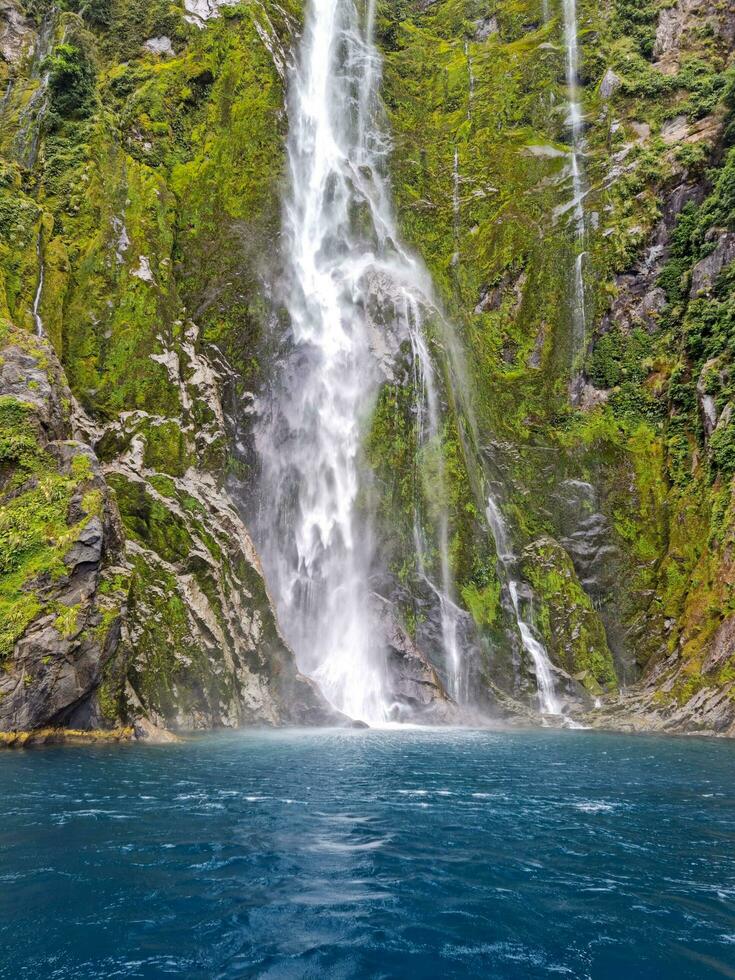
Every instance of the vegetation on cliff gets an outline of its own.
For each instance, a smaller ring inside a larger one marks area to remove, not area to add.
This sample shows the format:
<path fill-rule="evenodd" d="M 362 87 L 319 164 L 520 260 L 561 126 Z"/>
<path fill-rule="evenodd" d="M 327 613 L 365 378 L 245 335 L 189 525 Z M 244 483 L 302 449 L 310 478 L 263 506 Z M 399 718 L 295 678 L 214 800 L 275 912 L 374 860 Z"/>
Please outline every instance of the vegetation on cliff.
<path fill-rule="evenodd" d="M 416 379 L 404 349 L 366 427 L 365 456 L 375 477 L 371 490 L 390 593 L 410 637 L 431 646 L 431 599 L 421 577 L 440 560 L 434 549 L 416 556 L 415 525 L 435 526 L 440 505 L 447 508 L 454 598 L 466 618 L 463 636 L 476 652 L 475 685 L 527 692 L 530 664 L 522 662 L 507 593 L 484 511 L 488 489 L 499 498 L 532 600 L 536 625 L 556 666 L 596 696 L 643 679 L 644 710 L 691 720 L 707 692 L 725 693 L 714 727 L 735 713 L 734 619 L 735 449 L 735 132 L 734 17 L 720 4 L 579 2 L 585 225 L 581 240 L 572 215 L 563 26 L 560 6 L 538 0 L 439 0 L 429 5 L 381 0 L 375 30 L 384 55 L 383 99 L 392 140 L 391 181 L 403 236 L 422 257 L 466 353 L 466 393 L 449 374 L 440 324 L 427 324 L 429 343 L 445 373 L 437 381 L 446 421 L 432 444 L 419 449 L 410 393 Z M 276 291 L 287 72 L 301 16 L 300 5 L 248 2 L 223 7 L 129 0 L 18 2 L 13 30 L 3 21 L 0 72 L 0 305 L 3 384 L 0 401 L 0 655 L 19 704 L 38 681 L 18 651 L 42 622 L 99 663 L 82 688 L 96 693 L 86 718 L 111 725 L 145 711 L 160 722 L 202 725 L 289 717 L 288 696 L 309 703 L 282 643 L 243 517 L 253 488 L 249 420 L 254 400 L 277 355 L 270 339 L 284 323 Z M 103 526 L 96 578 L 79 608 L 58 598 L 69 549 L 95 518 Z M 584 269 L 586 336 L 574 336 L 570 285 L 575 261 Z M 21 391 L 13 373 L 20 357 L 33 373 Z"/>
<path fill-rule="evenodd" d="M 132 1 L 19 7 L 25 30 L 7 50 L 0 174 L 0 314 L 4 319 L 3 364 L 18 347 L 35 357 L 46 399 L 63 399 L 65 435 L 86 439 L 96 449 L 60 465 L 44 447 L 48 437 L 27 415 L 37 394 L 31 377 L 16 398 L 7 393 L 20 383 L 9 366 L 3 375 L 2 650 L 8 683 L 19 672 L 24 646 L 51 613 L 60 633 L 84 645 L 84 625 L 91 616 L 102 646 L 115 609 L 117 633 L 58 712 L 46 713 L 33 692 L 42 682 L 29 671 L 22 679 L 29 716 L 12 715 L 5 697 L 3 723 L 15 727 L 58 721 L 109 725 L 146 715 L 156 723 L 191 727 L 328 716 L 316 692 L 299 676 L 277 628 L 252 543 L 224 486 L 229 473 L 241 469 L 229 450 L 222 397 L 242 398 L 256 363 L 264 307 L 258 278 L 261 243 L 274 233 L 283 132 L 283 83 L 272 53 L 291 28 L 291 15 L 281 8 L 233 7 L 206 27 L 182 7 Z M 47 583 L 62 579 L 70 545 L 96 515 L 102 522 L 101 572 L 87 599 L 92 615 L 59 604 Z M 92 458 L 94 479 L 81 470 Z M 115 552 L 107 539 L 114 525 Z"/>

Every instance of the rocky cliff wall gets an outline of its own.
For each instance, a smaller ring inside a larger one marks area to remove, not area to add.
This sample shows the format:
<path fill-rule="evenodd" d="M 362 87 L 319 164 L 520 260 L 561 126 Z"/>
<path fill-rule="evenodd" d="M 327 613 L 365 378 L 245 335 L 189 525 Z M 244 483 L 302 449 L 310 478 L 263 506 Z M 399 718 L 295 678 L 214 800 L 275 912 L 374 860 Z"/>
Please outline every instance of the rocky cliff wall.
<path fill-rule="evenodd" d="M 393 140 L 392 181 L 403 234 L 424 259 L 465 349 L 472 421 L 444 378 L 446 419 L 440 445 L 446 465 L 452 565 L 475 702 L 484 709 L 520 711 L 534 700 L 534 675 L 519 642 L 483 505 L 489 489 L 498 497 L 510 528 L 529 607 L 572 705 L 600 704 L 594 723 L 730 731 L 735 720 L 733 624 L 733 257 L 733 16 L 723 4 L 579 2 L 584 237 L 573 214 L 563 21 L 559 5 L 532 0 L 437 0 L 433 3 L 379 3 L 375 28 L 384 54 L 384 102 Z M 1 725 L 7 729 L 60 723 L 98 727 L 147 716 L 153 724 L 187 727 L 324 719 L 326 708 L 296 670 L 279 632 L 243 518 L 255 505 L 249 422 L 274 356 L 270 340 L 285 325 L 279 298 L 279 214 L 285 128 L 284 87 L 302 12 L 297 4 L 142 3 L 138 0 L 22 4 L 7 0 L 0 9 L 0 314 L 3 322 L 0 599 Z M 396 673 L 396 691 L 451 715 L 430 659 L 439 647 L 436 603 L 412 567 L 412 509 L 417 492 L 432 506 L 430 481 L 417 470 L 410 412 L 411 366 L 395 354 L 365 441 L 373 471 L 385 574 L 375 586 L 389 618 L 393 648 L 414 666 Z M 579 335 L 571 289 L 576 261 L 583 273 L 585 330 Z"/>
<path fill-rule="evenodd" d="M 226 482 L 236 464 L 227 440 L 236 438 L 221 399 L 242 398 L 256 348 L 247 326 L 258 323 L 257 254 L 272 225 L 281 150 L 282 98 L 275 32 L 265 9 L 233 11 L 206 32 L 193 12 L 163 5 L 105 3 L 90 7 L 2 8 L 4 94 L 0 203 L 0 273 L 2 441 L 0 522 L 2 626 L 0 728 L 19 730 L 54 724 L 86 729 L 135 723 L 143 735 L 156 726 L 190 729 L 258 723 L 322 723 L 338 718 L 298 670 L 277 626 L 257 555 Z"/>

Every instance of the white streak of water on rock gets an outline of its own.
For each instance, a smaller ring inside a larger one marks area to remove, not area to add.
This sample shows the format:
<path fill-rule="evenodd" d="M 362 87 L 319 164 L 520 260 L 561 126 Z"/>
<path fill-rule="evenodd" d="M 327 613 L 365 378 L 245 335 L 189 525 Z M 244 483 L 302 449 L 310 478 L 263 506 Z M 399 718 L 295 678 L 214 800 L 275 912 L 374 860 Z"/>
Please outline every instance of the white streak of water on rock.
<path fill-rule="evenodd" d="M 580 247 L 585 240 L 584 190 L 581 157 L 583 129 L 583 121 L 578 82 L 579 62 L 578 35 L 576 0 L 563 0 L 566 84 L 568 91 L 568 121 L 571 148 L 570 159 L 572 182 L 572 202 L 575 236 Z M 572 321 L 574 348 L 575 352 L 583 350 L 586 339 L 586 317 L 583 272 L 584 250 L 575 257 L 572 288 Z"/>
<path fill-rule="evenodd" d="M 39 271 L 39 276 L 36 290 L 34 296 L 32 307 L 32 313 L 36 330 L 36 334 L 40 337 L 44 336 L 44 326 L 40 309 L 44 285 L 45 273 L 45 265 L 43 257 L 41 242 L 41 230 L 37 239 L 36 249 Z"/>
<path fill-rule="evenodd" d="M 507 584 L 516 621 L 523 647 L 530 656 L 533 663 L 536 676 L 539 702 L 541 713 L 557 715 L 561 713 L 561 707 L 556 696 L 551 663 L 547 652 L 543 644 L 535 633 L 532 625 L 524 617 L 519 595 L 519 583 L 513 574 L 513 566 L 517 560 L 510 546 L 507 528 L 500 509 L 494 499 L 490 495 L 487 502 L 486 515 L 493 532 L 497 551 Z"/>

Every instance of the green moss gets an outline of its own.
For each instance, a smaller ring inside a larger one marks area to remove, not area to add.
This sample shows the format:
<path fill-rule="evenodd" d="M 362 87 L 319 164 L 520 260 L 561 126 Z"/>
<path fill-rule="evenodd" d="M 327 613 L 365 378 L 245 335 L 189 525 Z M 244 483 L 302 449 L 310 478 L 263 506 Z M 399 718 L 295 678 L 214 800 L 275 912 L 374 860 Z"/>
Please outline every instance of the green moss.
<path fill-rule="evenodd" d="M 65 638 L 69 638 L 75 635 L 79 629 L 79 618 L 82 611 L 80 606 L 72 606 L 70 607 L 61 607 L 57 613 L 54 623 L 54 627 L 61 636 Z"/>
<path fill-rule="evenodd" d="M 43 607 L 36 596 L 31 594 L 22 594 L 15 590 L 13 594 L 5 595 L 4 583 L 1 584 L 3 591 L 0 595 L 0 661 L 11 653 L 16 641 L 22 636 L 27 628 L 37 617 L 41 612 Z"/>
<path fill-rule="evenodd" d="M 115 722 L 120 716 L 120 703 L 118 691 L 104 680 L 97 690 L 97 701 L 103 717 L 107 722 Z"/>
<path fill-rule="evenodd" d="M 193 541 L 184 521 L 161 502 L 148 494 L 144 483 L 128 481 L 123 475 L 112 473 L 108 480 L 115 493 L 126 532 L 130 538 L 153 550 L 167 562 L 181 562 L 187 559 L 193 548 Z"/>
<path fill-rule="evenodd" d="M 44 432 L 33 405 L 5 396 L 0 399 L 0 623 L 0 658 L 5 658 L 33 620 L 43 613 L 56 612 L 57 626 L 63 635 L 70 635 L 76 630 L 77 610 L 49 606 L 49 585 L 67 575 L 64 557 L 92 515 L 101 513 L 102 491 L 90 488 L 91 466 L 87 455 L 75 454 L 67 472 L 50 451 L 43 448 Z M 4 339 L 33 352 L 38 341 L 10 327 Z M 72 499 L 81 499 L 81 520 L 77 514 L 74 525 L 69 523 Z M 42 365 L 40 355 L 36 360 L 36 369 Z"/>
<path fill-rule="evenodd" d="M 462 589 L 462 600 L 478 626 L 494 626 L 498 619 L 500 611 L 500 595 L 501 589 L 500 582 L 496 579 L 479 588 L 475 582 L 467 583 Z"/>
<path fill-rule="evenodd" d="M 185 436 L 178 422 L 170 421 L 148 426 L 146 432 L 146 441 L 144 455 L 144 466 L 176 476 L 182 476 L 190 464 L 190 457 Z"/>
<path fill-rule="evenodd" d="M 603 626 L 590 600 L 579 583 L 570 558 L 557 542 L 549 538 L 542 538 L 528 546 L 523 554 L 523 570 L 539 601 L 538 624 L 552 658 L 573 676 L 577 677 L 592 693 L 617 686 L 617 676 Z"/>

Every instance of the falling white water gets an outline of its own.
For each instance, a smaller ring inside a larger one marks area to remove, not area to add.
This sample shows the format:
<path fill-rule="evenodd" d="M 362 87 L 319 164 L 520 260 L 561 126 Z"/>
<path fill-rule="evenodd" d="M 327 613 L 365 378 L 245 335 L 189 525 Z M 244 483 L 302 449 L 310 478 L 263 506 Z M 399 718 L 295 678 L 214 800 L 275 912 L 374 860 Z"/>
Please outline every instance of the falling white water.
<path fill-rule="evenodd" d="M 572 204 L 575 235 L 578 245 L 584 242 L 585 232 L 584 191 L 581 159 L 583 128 L 583 119 L 579 95 L 578 77 L 579 65 L 578 34 L 576 0 L 562 0 L 563 5 L 566 76 L 568 95 L 568 123 L 570 134 L 570 161 L 572 181 Z M 572 287 L 572 327 L 575 353 L 583 348 L 586 340 L 586 317 L 583 273 L 584 251 L 580 251 L 575 260 Z"/>
<path fill-rule="evenodd" d="M 39 271 L 39 276 L 36 290 L 32 306 L 32 312 L 37 336 L 42 337 L 45 331 L 40 310 L 45 276 L 45 266 L 41 244 L 41 232 L 39 231 L 36 248 Z"/>
<path fill-rule="evenodd" d="M 457 147 L 455 144 L 453 156 L 453 184 L 452 193 L 453 215 L 453 232 L 455 243 L 455 252 L 453 253 L 452 264 L 457 265 L 459 261 L 460 208 L 460 187 L 459 156 Z"/>
<path fill-rule="evenodd" d="M 465 39 L 464 46 L 464 51 L 467 62 L 468 82 L 468 94 L 467 109 L 466 116 L 469 121 L 472 116 L 472 104 L 474 96 L 475 82 L 472 60 L 469 48 L 469 42 Z"/>
<path fill-rule="evenodd" d="M 513 576 L 513 569 L 518 559 L 511 550 L 507 528 L 501 512 L 495 500 L 490 496 L 487 501 L 486 515 L 494 537 L 499 560 L 507 583 L 515 618 L 523 647 L 530 656 L 533 663 L 536 676 L 539 705 L 542 714 L 561 714 L 561 706 L 556 696 L 551 664 L 548 654 L 543 644 L 535 634 L 532 625 L 525 620 L 518 594 L 519 582 Z"/>
<path fill-rule="evenodd" d="M 419 453 L 432 453 L 438 465 L 430 469 L 436 484 L 431 490 L 439 503 L 436 519 L 438 526 L 438 547 L 440 564 L 441 588 L 437 587 L 426 572 L 424 558 L 428 546 L 418 507 L 414 511 L 414 538 L 419 573 L 437 597 L 439 604 L 442 640 L 445 655 L 449 693 L 458 702 L 466 699 L 466 681 L 458 640 L 458 619 L 461 611 L 453 599 L 454 585 L 449 559 L 449 524 L 447 511 L 443 503 L 446 498 L 446 489 L 441 442 L 441 415 L 433 362 L 427 347 L 423 331 L 421 307 L 415 298 L 407 295 L 405 299 L 405 322 L 408 328 L 411 343 L 416 397 L 416 425 Z"/>
<path fill-rule="evenodd" d="M 363 506 L 367 481 L 360 465 L 361 425 L 369 418 L 381 378 L 372 346 L 376 327 L 369 310 L 379 292 L 388 297 L 378 319 L 384 332 L 410 336 L 420 364 L 426 439 L 439 440 L 439 408 L 431 360 L 422 335 L 421 309 L 434 307 L 428 273 L 400 245 L 385 180 L 387 143 L 381 123 L 379 102 L 380 62 L 371 38 L 375 7 L 370 2 L 362 25 L 353 0 L 313 0 L 308 10 L 299 61 L 290 85 L 288 155 L 290 190 L 283 210 L 288 280 L 283 294 L 291 322 L 290 344 L 256 427 L 256 444 L 261 464 L 261 511 L 257 530 L 267 576 L 285 632 L 301 668 L 317 681 L 329 700 L 345 713 L 377 724 L 388 719 L 384 646 L 371 616 L 369 578 L 374 562 L 368 507 Z M 446 658 L 451 666 L 457 659 L 446 519 L 439 521 L 440 594 Z"/>

